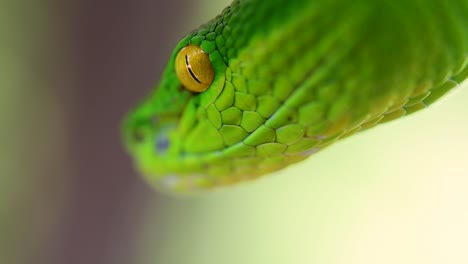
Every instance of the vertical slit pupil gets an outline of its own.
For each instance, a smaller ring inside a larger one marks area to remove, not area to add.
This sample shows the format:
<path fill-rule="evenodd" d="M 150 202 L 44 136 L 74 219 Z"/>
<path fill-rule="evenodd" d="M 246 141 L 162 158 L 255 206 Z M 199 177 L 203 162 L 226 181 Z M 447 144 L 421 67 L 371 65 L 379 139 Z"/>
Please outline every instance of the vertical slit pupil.
<path fill-rule="evenodd" d="M 193 72 L 192 73 L 191 67 L 188 61 L 188 57 L 189 56 L 185 55 L 185 60 L 187 68 L 190 74 L 194 80 L 200 84 L 201 84 L 201 81 L 197 78 Z"/>

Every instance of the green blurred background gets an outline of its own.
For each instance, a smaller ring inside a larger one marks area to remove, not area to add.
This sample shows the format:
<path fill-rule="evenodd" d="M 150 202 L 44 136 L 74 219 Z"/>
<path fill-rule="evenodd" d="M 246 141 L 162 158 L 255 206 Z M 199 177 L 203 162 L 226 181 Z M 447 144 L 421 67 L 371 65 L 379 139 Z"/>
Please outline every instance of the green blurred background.
<path fill-rule="evenodd" d="M 229 1 L 150 0 L 118 1 L 89 0 L 55 1 L 0 0 L 0 118 L 1 124 L 0 143 L 0 263 L 162 263 L 166 264 L 257 263 L 435 263 L 468 263 L 468 106 L 468 87 L 466 83 L 429 109 L 344 140 L 302 163 L 257 181 L 193 197 L 170 197 L 154 192 L 133 170 L 130 159 L 123 151 L 120 140 L 119 127 L 122 116 L 144 96 L 157 80 L 177 40 L 194 28 L 218 14 Z"/>

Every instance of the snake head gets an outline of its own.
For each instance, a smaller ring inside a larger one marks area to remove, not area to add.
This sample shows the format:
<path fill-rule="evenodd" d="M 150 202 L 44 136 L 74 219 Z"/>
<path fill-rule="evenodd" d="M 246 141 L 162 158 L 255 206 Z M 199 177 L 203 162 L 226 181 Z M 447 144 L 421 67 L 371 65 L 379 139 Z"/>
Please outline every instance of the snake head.
<path fill-rule="evenodd" d="M 127 115 L 124 122 L 124 139 L 128 152 L 134 157 L 136 166 L 149 181 L 158 188 L 173 191 L 184 191 L 210 187 L 221 184 L 220 179 L 225 183 L 233 179 L 230 170 L 229 159 L 225 154 L 226 147 L 231 143 L 221 134 L 222 122 L 220 111 L 216 109 L 215 102 L 227 99 L 218 100 L 225 86 L 226 62 L 217 50 L 213 49 L 211 42 L 196 43 L 195 34 L 191 34 L 181 41 L 174 50 L 160 82 L 152 94 L 136 108 Z M 191 87 L 191 80 L 196 88 Z M 202 61 L 196 59 L 201 55 Z M 220 176 L 215 181 L 214 176 Z"/>
<path fill-rule="evenodd" d="M 186 37 L 175 48 L 160 82 L 152 94 L 136 108 L 127 115 L 124 124 L 124 139 L 128 151 L 134 158 L 136 166 L 150 183 L 160 189 L 179 192 L 184 192 L 226 185 L 251 179 L 286 166 L 287 164 L 304 159 L 307 155 L 285 155 L 287 147 L 286 143 L 297 143 L 305 132 L 303 127 L 299 125 L 285 127 L 279 137 L 289 142 L 278 142 L 275 129 L 264 125 L 279 107 L 281 102 L 269 96 L 262 96 L 262 90 L 268 86 L 264 85 L 254 94 L 249 93 L 245 77 L 237 71 L 238 60 L 228 60 L 222 48 L 217 47 L 214 39 L 200 38 L 200 34 L 208 35 L 209 31 L 201 30 Z M 295 147 L 291 148 L 290 152 L 306 152 L 311 153 L 310 148 L 316 141 L 307 139 Z M 297 119 L 297 116 L 287 121 L 281 110 L 276 116 L 285 122 L 273 121 L 272 126 L 280 128 L 283 124 Z M 193 59 L 192 52 L 198 55 L 202 54 L 209 62 Z M 190 87 L 193 81 L 196 88 Z"/>
<path fill-rule="evenodd" d="M 160 189 L 178 192 L 199 190 L 241 182 L 275 171 L 302 160 L 337 139 L 337 133 L 341 133 L 350 119 L 341 113 L 346 111 L 348 99 L 339 101 L 341 107 L 334 110 L 333 121 L 328 121 L 326 115 L 327 105 L 314 96 L 316 83 L 321 82 L 332 91 L 337 88 L 326 79 L 329 75 L 321 73 L 332 72 L 323 59 L 325 55 L 332 65 L 341 53 L 335 52 L 333 56 L 328 55 L 328 48 L 339 42 L 335 35 L 316 43 L 319 52 L 304 48 L 310 45 L 311 40 L 307 38 L 293 42 L 282 41 L 300 33 L 312 22 L 308 20 L 297 20 L 285 30 L 274 24 L 251 22 L 252 16 L 237 10 L 241 4 L 247 10 L 254 10 L 250 2 L 236 1 L 214 20 L 183 39 L 175 48 L 160 81 L 153 93 L 126 117 L 124 124 L 124 137 L 128 151 L 134 159 L 136 166 L 150 183 Z M 296 16 L 303 8 L 298 3 L 295 9 L 287 9 L 285 14 L 268 9 L 273 7 L 265 4 L 264 17 L 278 16 L 273 20 L 279 22 L 286 16 Z M 235 22 L 246 18 L 250 23 Z M 310 79 L 311 73 L 318 77 Z M 301 85 L 306 87 L 298 90 Z"/>

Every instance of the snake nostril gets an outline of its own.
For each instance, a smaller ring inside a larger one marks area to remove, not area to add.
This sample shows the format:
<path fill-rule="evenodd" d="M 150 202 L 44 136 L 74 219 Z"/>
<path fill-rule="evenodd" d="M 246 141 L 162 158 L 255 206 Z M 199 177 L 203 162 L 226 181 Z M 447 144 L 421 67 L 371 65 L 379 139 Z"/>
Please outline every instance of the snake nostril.
<path fill-rule="evenodd" d="M 154 126 L 155 126 L 161 121 L 159 116 L 158 115 L 154 115 L 149 119 L 151 120 L 151 124 Z"/>
<path fill-rule="evenodd" d="M 131 139 L 133 143 L 138 143 L 136 144 L 143 142 L 145 138 L 145 134 L 143 130 L 144 129 L 139 128 L 135 128 L 131 133 Z"/>

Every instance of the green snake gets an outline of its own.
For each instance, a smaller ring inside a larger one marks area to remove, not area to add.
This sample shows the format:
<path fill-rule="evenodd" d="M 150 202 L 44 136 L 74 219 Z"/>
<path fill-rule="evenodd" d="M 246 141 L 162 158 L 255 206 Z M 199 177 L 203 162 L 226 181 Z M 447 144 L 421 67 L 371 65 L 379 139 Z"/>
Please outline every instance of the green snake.
<path fill-rule="evenodd" d="M 415 0 L 353 0 L 236 0 L 215 18 L 183 38 L 176 46 L 158 85 L 141 104 L 127 115 L 124 124 L 124 139 L 128 150 L 140 171 L 150 183 L 159 188 L 176 192 L 202 190 L 250 180 L 300 161 L 342 139 L 356 133 L 425 108 L 468 77 L 468 0 L 439 1 Z"/>

